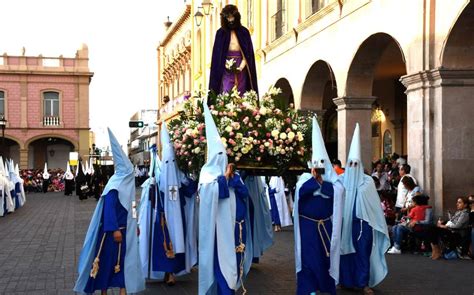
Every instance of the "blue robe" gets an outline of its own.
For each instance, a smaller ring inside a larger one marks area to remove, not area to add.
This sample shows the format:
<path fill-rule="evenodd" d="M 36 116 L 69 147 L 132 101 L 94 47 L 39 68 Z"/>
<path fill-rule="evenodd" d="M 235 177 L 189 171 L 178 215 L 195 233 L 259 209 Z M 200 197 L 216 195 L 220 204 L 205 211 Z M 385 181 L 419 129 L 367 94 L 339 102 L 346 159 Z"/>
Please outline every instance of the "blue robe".
<path fill-rule="evenodd" d="M 235 174 L 233 178 L 228 181 L 222 176 L 218 178 L 219 190 L 219 198 L 229 198 L 229 187 L 234 188 L 236 200 L 236 213 L 235 222 L 236 220 L 234 235 L 235 233 L 235 245 L 236 247 L 240 245 L 240 228 L 239 223 L 242 223 L 242 243 L 247 246 L 247 231 L 249 227 L 247 224 L 249 220 L 248 216 L 247 205 L 249 197 L 248 189 L 246 187 L 242 182 L 239 175 Z M 228 287 L 227 283 L 220 269 L 217 254 L 217 242 L 216 244 L 214 254 L 214 272 L 216 279 L 217 294 L 235 294 L 235 291 Z M 237 270 L 239 281 L 241 274 L 240 267 L 242 260 L 242 253 L 236 253 L 237 265 Z M 243 275 L 245 276 L 248 271 L 248 268 L 244 267 L 244 271 Z M 244 260 L 249 261 L 249 258 Z"/>
<path fill-rule="evenodd" d="M 356 204 L 353 209 L 352 228 L 352 240 L 354 248 L 356 252 L 351 254 L 341 255 L 340 262 L 341 262 L 340 269 L 340 284 L 345 287 L 352 288 L 362 288 L 369 286 L 370 272 L 370 259 L 373 243 L 373 231 L 367 222 L 357 218 L 356 211 Z"/>
<path fill-rule="evenodd" d="M 15 185 L 14 201 L 15 205 L 15 210 L 19 208 L 20 206 L 20 198 L 21 190 L 20 185 L 21 185 L 18 181 Z"/>
<path fill-rule="evenodd" d="M 301 259 L 302 267 L 301 271 L 297 273 L 297 294 L 309 294 L 316 291 L 327 293 L 336 294 L 335 281 L 329 274 L 330 264 L 330 258 L 328 254 L 331 248 L 330 238 L 332 234 L 332 221 L 328 220 L 324 221 L 324 229 L 322 224 L 318 229 L 318 223 L 307 218 L 318 220 L 329 219 L 333 214 L 334 191 L 333 184 L 325 181 L 321 185 L 312 177 L 300 187 L 298 203 L 299 225 L 301 240 Z M 319 191 L 318 194 L 314 195 L 314 191 Z M 309 218 L 301 217 L 304 216 Z"/>
<path fill-rule="evenodd" d="M 174 258 L 168 258 L 164 247 L 165 237 L 168 249 L 170 250 L 170 241 L 171 241 L 165 216 L 164 205 L 164 193 L 160 191 L 160 196 L 157 202 L 157 214 L 153 231 L 153 243 L 152 266 L 152 270 L 156 271 L 172 273 L 179 273 L 185 269 L 185 253 L 174 253 Z M 183 197 L 180 193 L 181 203 L 181 209 L 182 213 L 184 204 Z"/>
<path fill-rule="evenodd" d="M 281 226 L 281 223 L 279 215 L 278 207 L 275 196 L 276 193 L 276 189 L 274 189 L 268 188 L 269 197 L 270 201 L 271 209 L 272 223 L 275 225 Z"/>
<path fill-rule="evenodd" d="M 124 271 L 124 265 L 126 250 L 126 234 L 127 218 L 128 212 L 121 204 L 118 198 L 118 192 L 112 189 L 107 195 L 103 196 L 104 202 L 101 222 L 99 228 L 98 237 L 95 249 L 95 258 L 99 250 L 102 239 L 105 233 L 105 238 L 99 258 L 99 270 L 95 279 L 90 276 L 84 291 L 86 293 L 92 293 L 96 290 L 103 290 L 114 287 L 125 288 Z M 120 252 L 120 272 L 115 273 L 114 269 L 117 263 L 119 248 L 119 244 L 114 241 L 113 232 L 120 229 L 122 236 L 122 240 Z"/>

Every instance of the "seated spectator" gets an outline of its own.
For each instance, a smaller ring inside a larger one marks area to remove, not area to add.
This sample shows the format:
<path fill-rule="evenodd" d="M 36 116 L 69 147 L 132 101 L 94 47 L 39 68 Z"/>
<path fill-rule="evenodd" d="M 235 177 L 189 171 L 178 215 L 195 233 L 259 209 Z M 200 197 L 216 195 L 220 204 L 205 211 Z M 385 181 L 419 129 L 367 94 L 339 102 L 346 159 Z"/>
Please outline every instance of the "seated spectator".
<path fill-rule="evenodd" d="M 389 226 L 393 226 L 395 223 L 395 207 L 391 197 L 389 193 L 387 192 L 381 192 L 380 195 L 381 200 L 381 204 L 388 227 Z"/>
<path fill-rule="evenodd" d="M 457 210 L 454 215 L 449 214 L 449 221 L 444 222 L 440 219 L 437 224 L 431 232 L 430 236 L 430 240 L 432 249 L 432 259 L 435 260 L 441 258 L 442 254 L 442 251 L 439 245 L 439 241 L 447 242 L 448 249 L 453 250 L 454 246 L 452 245 L 454 244 L 462 239 L 462 231 L 468 229 L 469 221 L 469 215 L 468 204 L 469 202 L 467 197 L 458 197 L 456 205 Z"/>
<path fill-rule="evenodd" d="M 393 233 L 394 245 L 389 249 L 388 254 L 401 254 L 401 244 L 407 233 L 408 233 L 414 230 L 416 225 L 424 222 L 426 217 L 427 209 L 431 209 L 431 206 L 428 205 L 428 201 L 429 197 L 424 195 L 415 195 L 412 200 L 414 205 L 406 219 L 402 220 L 400 224 L 395 225 L 393 228 Z"/>
<path fill-rule="evenodd" d="M 413 206 L 412 203 L 412 199 L 415 195 L 420 194 L 421 194 L 421 190 L 419 186 L 415 183 L 413 178 L 409 177 L 404 177 L 402 180 L 403 185 L 407 192 L 404 205 L 401 211 L 403 212 L 407 212 Z"/>
<path fill-rule="evenodd" d="M 471 195 L 468 197 L 470 206 L 469 219 L 469 225 L 471 229 L 470 255 L 474 260 L 474 195 Z"/>

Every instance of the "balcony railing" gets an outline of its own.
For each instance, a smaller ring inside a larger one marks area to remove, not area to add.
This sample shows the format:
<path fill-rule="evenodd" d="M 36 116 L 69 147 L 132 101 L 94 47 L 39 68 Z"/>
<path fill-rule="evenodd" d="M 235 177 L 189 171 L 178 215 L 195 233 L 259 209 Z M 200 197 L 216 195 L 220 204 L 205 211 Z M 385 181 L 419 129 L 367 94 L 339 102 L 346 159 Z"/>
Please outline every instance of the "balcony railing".
<path fill-rule="evenodd" d="M 279 9 L 271 18 L 271 38 L 272 42 L 274 41 L 286 33 L 286 11 L 283 9 Z"/>
<path fill-rule="evenodd" d="M 60 118 L 57 116 L 44 116 L 43 119 L 43 126 L 59 126 L 60 124 Z"/>

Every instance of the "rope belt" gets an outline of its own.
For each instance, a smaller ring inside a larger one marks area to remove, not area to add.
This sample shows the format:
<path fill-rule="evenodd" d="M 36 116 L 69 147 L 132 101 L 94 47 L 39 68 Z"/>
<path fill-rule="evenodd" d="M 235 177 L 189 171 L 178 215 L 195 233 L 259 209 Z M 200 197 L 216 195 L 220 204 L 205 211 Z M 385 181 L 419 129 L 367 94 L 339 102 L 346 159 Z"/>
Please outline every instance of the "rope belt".
<path fill-rule="evenodd" d="M 327 241 L 330 243 L 331 240 L 329 235 L 325 226 L 325 222 L 331 220 L 332 216 L 329 217 L 325 219 L 315 219 L 302 215 L 298 215 L 301 217 L 314 222 L 317 223 L 317 227 L 319 235 L 321 239 L 327 257 L 330 257 L 330 252 L 329 252 L 325 242 L 324 243 L 324 238 L 323 233 L 324 231 Z M 323 231 L 321 229 L 322 227 Z"/>
<path fill-rule="evenodd" d="M 101 241 L 97 255 L 94 260 L 90 274 L 90 278 L 91 277 L 95 279 L 99 271 L 99 264 L 100 260 L 99 258 L 101 254 L 106 236 L 107 232 L 104 232 Z M 123 243 L 119 243 L 119 246 L 117 264 L 115 265 L 114 272 L 116 273 L 120 272 L 120 264 L 121 244 Z M 119 230 L 121 230 L 125 229 L 125 227 L 120 227 Z"/>
<path fill-rule="evenodd" d="M 243 291 L 242 295 L 245 295 L 247 292 L 243 282 L 244 269 L 245 251 L 245 245 L 243 242 L 243 224 L 246 220 L 241 220 L 240 222 L 236 221 L 235 223 L 239 225 L 239 244 L 235 249 L 236 253 L 241 253 L 241 259 L 239 267 L 240 273 L 240 280 Z"/>
<path fill-rule="evenodd" d="M 165 226 L 167 226 L 166 220 L 164 214 L 164 212 L 161 212 L 160 215 L 160 221 L 164 242 L 163 240 L 163 245 L 165 252 L 167 258 L 171 259 L 175 258 L 175 255 L 173 249 L 172 241 L 170 239 L 169 246 L 168 245 L 166 241 Z"/>

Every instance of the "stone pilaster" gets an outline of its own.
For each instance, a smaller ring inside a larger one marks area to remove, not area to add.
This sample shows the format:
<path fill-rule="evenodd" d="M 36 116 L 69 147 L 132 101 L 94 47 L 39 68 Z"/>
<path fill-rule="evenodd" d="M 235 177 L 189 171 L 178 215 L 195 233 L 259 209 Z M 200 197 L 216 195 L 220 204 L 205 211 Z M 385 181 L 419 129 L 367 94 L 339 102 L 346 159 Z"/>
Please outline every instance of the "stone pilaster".
<path fill-rule="evenodd" d="M 372 105 L 376 98 L 377 97 L 340 97 L 332 99 L 337 106 L 338 116 L 338 157 L 345 166 L 354 130 L 356 123 L 359 123 L 361 135 L 361 154 L 364 168 L 370 171 L 371 167 L 372 152 L 371 129 L 371 119 Z"/>

